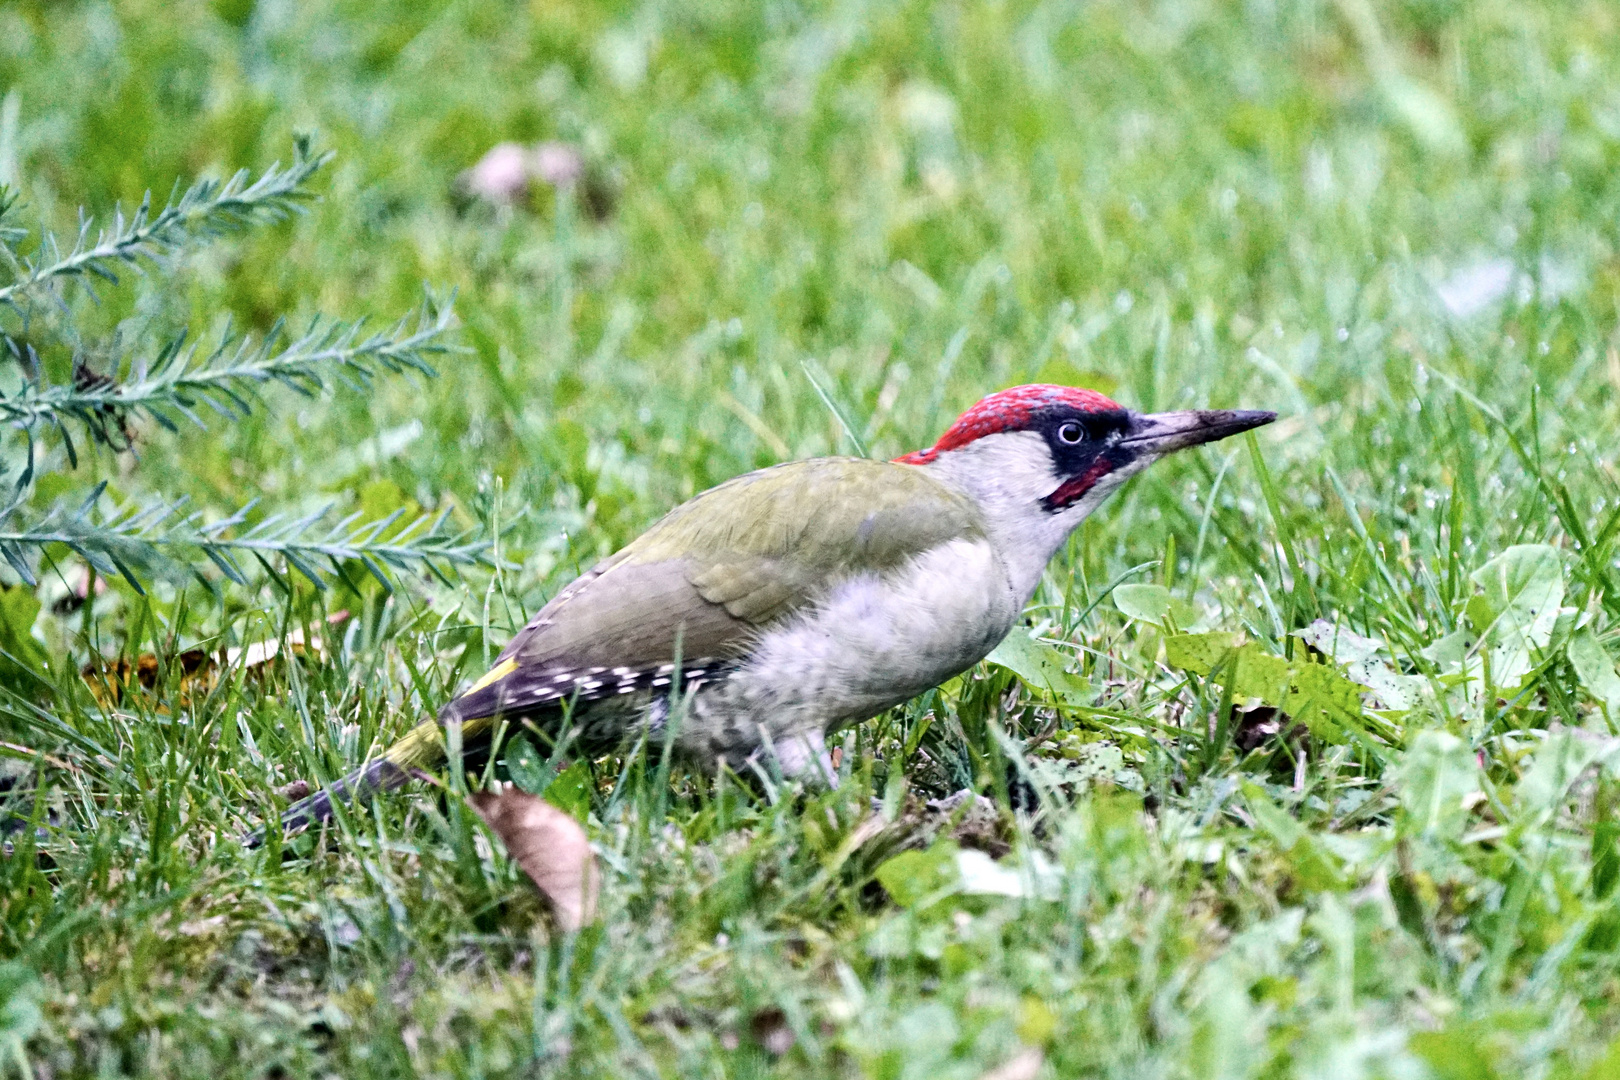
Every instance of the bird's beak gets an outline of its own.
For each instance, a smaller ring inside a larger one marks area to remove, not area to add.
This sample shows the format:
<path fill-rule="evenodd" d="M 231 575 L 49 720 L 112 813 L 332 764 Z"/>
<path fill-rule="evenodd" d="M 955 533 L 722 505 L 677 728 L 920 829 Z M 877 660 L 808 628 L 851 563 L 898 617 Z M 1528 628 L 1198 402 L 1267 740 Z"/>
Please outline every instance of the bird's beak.
<path fill-rule="evenodd" d="M 1277 414 L 1268 411 L 1220 410 L 1189 410 L 1135 416 L 1130 427 L 1117 444 L 1138 454 L 1156 457 L 1178 450 L 1222 439 L 1272 422 Z"/>

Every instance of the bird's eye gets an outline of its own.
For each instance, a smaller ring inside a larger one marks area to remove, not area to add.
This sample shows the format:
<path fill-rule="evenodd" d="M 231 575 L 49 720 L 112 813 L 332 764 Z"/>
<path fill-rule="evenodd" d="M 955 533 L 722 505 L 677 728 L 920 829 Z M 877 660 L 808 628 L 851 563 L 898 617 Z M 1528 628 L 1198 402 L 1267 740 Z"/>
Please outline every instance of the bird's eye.
<path fill-rule="evenodd" d="M 1080 444 L 1084 437 L 1084 431 L 1082 425 L 1075 421 L 1069 421 L 1062 424 L 1057 431 L 1058 437 L 1063 444 L 1072 445 Z"/>

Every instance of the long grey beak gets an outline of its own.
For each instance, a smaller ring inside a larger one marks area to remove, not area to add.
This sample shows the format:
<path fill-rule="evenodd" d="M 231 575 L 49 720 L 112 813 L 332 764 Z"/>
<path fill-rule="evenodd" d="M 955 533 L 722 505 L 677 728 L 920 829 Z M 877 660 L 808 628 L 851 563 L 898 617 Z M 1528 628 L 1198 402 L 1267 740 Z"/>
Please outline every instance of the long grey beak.
<path fill-rule="evenodd" d="M 1188 410 L 1135 416 L 1130 428 L 1116 445 L 1125 446 L 1138 453 L 1158 456 L 1182 449 L 1225 438 L 1272 422 L 1276 417 L 1275 412 L 1244 410 Z"/>

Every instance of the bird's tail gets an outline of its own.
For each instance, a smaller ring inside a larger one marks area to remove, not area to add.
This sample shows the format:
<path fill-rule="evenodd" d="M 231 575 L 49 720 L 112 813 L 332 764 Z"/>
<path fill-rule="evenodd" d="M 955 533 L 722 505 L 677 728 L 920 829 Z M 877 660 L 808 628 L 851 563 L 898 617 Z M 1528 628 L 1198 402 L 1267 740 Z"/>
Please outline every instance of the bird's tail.
<path fill-rule="evenodd" d="M 395 742 L 379 757 L 325 788 L 295 803 L 281 814 L 281 828 L 286 834 L 329 820 L 333 815 L 333 801 L 349 802 L 358 797 L 396 789 L 408 781 L 416 772 L 442 763 L 446 756 L 444 721 L 461 724 L 463 752 L 475 752 L 489 732 L 489 719 L 461 721 L 448 708 L 441 719 L 429 719 L 420 723 Z M 265 831 L 261 828 L 246 838 L 250 847 L 262 843 Z"/>

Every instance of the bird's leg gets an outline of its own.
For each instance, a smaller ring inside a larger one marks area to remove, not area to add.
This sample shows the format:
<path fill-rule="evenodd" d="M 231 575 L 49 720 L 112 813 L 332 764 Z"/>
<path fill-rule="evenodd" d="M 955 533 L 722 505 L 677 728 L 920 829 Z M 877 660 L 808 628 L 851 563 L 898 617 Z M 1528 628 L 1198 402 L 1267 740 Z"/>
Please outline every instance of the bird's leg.
<path fill-rule="evenodd" d="M 760 730 L 762 746 L 748 757 L 751 764 L 773 762 L 784 779 L 799 779 L 824 784 L 835 789 L 838 785 L 838 777 L 826 746 L 824 731 L 819 727 L 783 734 L 773 739 L 761 724 Z"/>

